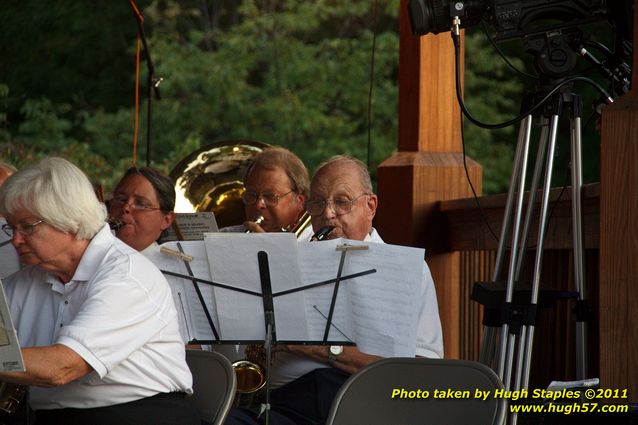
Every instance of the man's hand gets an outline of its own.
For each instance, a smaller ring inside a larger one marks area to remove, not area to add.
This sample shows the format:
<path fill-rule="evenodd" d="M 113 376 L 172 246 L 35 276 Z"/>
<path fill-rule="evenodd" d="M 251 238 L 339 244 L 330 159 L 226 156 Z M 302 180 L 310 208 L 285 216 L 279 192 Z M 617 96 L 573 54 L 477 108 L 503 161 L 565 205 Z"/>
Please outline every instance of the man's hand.
<path fill-rule="evenodd" d="M 355 373 L 365 366 L 383 357 L 366 354 L 361 352 L 354 346 L 345 346 L 343 351 L 333 363 L 330 365 L 351 374 Z M 297 355 L 309 358 L 316 361 L 328 364 L 330 346 L 326 345 L 276 345 L 272 347 L 274 352 L 288 352 Z"/>
<path fill-rule="evenodd" d="M 251 221 L 246 221 L 243 223 L 247 230 L 251 232 L 252 233 L 265 233 L 265 231 L 260 225 L 255 222 Z"/>

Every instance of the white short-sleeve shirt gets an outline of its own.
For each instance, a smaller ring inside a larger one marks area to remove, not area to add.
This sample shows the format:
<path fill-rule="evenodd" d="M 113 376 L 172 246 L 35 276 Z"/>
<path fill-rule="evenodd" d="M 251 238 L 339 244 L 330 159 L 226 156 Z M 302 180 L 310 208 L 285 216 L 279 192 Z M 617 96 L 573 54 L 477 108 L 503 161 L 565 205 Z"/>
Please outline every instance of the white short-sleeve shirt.
<path fill-rule="evenodd" d="M 91 408 L 128 402 L 162 393 L 181 391 L 192 394 L 192 376 L 185 360 L 185 348 L 179 334 L 178 323 L 171 293 L 164 276 L 148 259 L 113 236 L 106 224 L 89 243 L 71 281 L 64 284 L 55 276 L 36 266 L 28 266 L 6 279 L 4 285 L 20 344 L 24 347 L 63 344 L 79 354 L 93 369 L 91 373 L 66 385 L 55 388 L 32 387 L 30 394 L 31 405 L 34 409 L 77 408 Z"/>

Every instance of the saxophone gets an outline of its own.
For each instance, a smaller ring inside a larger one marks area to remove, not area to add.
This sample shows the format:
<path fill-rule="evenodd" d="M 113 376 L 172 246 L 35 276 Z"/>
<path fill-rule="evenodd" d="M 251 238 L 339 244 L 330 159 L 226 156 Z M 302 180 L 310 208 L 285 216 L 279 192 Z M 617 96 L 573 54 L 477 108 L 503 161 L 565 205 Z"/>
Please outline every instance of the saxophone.
<path fill-rule="evenodd" d="M 3 424 L 3 419 L 15 413 L 17 410 L 20 404 L 24 399 L 27 391 L 27 386 L 5 382 L 0 382 L 0 424 Z"/>

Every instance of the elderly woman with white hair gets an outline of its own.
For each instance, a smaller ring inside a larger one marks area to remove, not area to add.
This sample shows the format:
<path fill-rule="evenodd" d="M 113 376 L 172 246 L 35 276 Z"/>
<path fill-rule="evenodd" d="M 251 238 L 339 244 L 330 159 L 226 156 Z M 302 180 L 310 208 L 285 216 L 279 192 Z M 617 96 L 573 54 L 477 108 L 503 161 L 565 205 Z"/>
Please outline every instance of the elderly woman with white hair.
<path fill-rule="evenodd" d="M 8 221 L 1 229 L 12 237 L 12 243 L 25 267 L 3 281 L 27 371 L 0 373 L 0 380 L 31 386 L 29 405 L 35 410 L 37 424 L 57 423 L 74 424 L 199 424 L 199 416 L 185 395 L 192 392 L 192 377 L 185 360 L 185 349 L 180 337 L 176 313 L 168 284 L 159 270 L 143 256 L 113 236 L 105 222 L 106 209 L 98 200 L 88 179 L 76 166 L 61 158 L 48 158 L 34 166 L 22 169 L 10 177 L 0 189 L 0 212 Z"/>

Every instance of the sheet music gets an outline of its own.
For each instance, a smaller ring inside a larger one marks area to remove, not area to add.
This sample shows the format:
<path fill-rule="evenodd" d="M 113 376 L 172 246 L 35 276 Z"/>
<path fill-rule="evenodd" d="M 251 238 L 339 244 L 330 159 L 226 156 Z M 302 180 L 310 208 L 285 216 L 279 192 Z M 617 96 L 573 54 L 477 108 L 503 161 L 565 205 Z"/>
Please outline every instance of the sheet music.
<path fill-rule="evenodd" d="M 11 243 L 11 238 L 2 231 L 0 231 L 0 279 L 9 276 L 20 269 L 19 258 L 15 249 Z M 7 223 L 4 217 L 0 217 L 0 226 Z"/>
<path fill-rule="evenodd" d="M 299 286 L 300 274 L 297 258 L 297 242 L 294 234 L 286 233 L 243 234 L 239 233 L 211 233 L 204 236 L 212 276 L 214 281 L 235 287 L 250 290 L 262 294 L 257 253 L 264 250 L 268 256 L 273 293 Z M 220 323 L 222 339 L 229 339 L 239 341 L 264 340 L 265 330 L 262 298 L 221 288 L 214 289 Z M 274 303 L 277 339 L 287 336 L 291 329 L 296 333 L 305 334 L 306 325 L 303 298 L 301 292 L 284 299 L 274 298 Z"/>
<path fill-rule="evenodd" d="M 322 341 L 335 283 L 282 295 L 280 292 L 319 282 L 335 280 L 342 254 L 334 248 L 343 244 L 368 246 L 368 250 L 347 252 L 328 341 L 355 342 L 361 351 L 382 356 L 414 356 L 416 351 L 416 335 L 420 304 L 417 295 L 421 293 L 424 251 L 421 249 L 340 239 L 331 241 L 304 243 L 297 243 L 292 234 L 257 234 L 217 233 L 205 235 L 205 242 L 212 278 L 215 282 L 261 293 L 257 255 L 258 251 L 267 251 L 274 299 L 277 341 Z M 214 289 L 222 340 L 253 341 L 265 339 L 262 297 L 215 287 Z M 355 278 L 347 278 L 353 273 L 369 273 Z"/>
<path fill-rule="evenodd" d="M 211 232 L 217 232 L 219 229 L 213 212 L 197 212 L 193 213 L 175 213 L 175 225 L 177 225 L 180 231 L 182 238 L 187 241 L 194 240 L 203 240 L 204 233 Z M 171 241 L 178 240 L 174 228 L 171 227 L 167 229 L 164 241 Z"/>
<path fill-rule="evenodd" d="M 13 324 L 1 280 L 0 283 L 0 371 L 24 371 L 25 369 L 16 331 Z"/>
<path fill-rule="evenodd" d="M 170 285 L 178 315 L 180 330 L 184 342 L 189 342 L 195 339 L 202 341 L 216 340 L 213 333 L 192 281 L 184 278 L 164 274 Z M 189 264 L 194 276 L 201 279 L 211 281 L 209 266 L 203 241 L 173 241 L 160 245 L 179 252 L 178 243 L 180 244 L 185 254 L 193 256 L 193 260 Z M 153 256 L 152 260 L 160 270 L 165 270 L 188 276 L 189 274 L 183 260 L 173 256 L 159 253 Z M 213 286 L 199 282 L 198 285 L 215 326 L 219 330 L 219 323 L 215 306 Z"/>
<path fill-rule="evenodd" d="M 352 339 L 362 352 L 384 356 L 400 356 L 413 357 L 416 352 L 416 332 L 420 305 L 415 295 L 420 293 L 423 265 L 424 250 L 415 248 L 376 243 L 340 239 L 334 240 L 299 244 L 299 260 L 304 284 L 335 278 L 342 252 L 335 251 L 336 245 L 367 245 L 368 251 L 349 251 L 346 255 L 343 277 L 375 268 L 375 273 L 340 282 L 336 306 L 328 339 L 338 339 L 340 334 L 335 327 Z M 304 291 L 307 315 L 320 315 L 317 309 L 327 316 L 329 309 L 334 283 L 323 287 Z M 314 325 L 309 331 L 311 340 L 322 340 L 326 318 L 318 322 L 311 320 Z"/>

